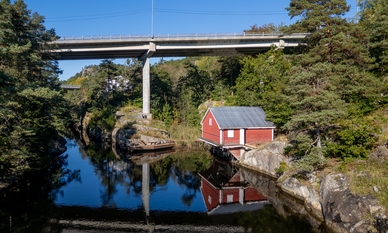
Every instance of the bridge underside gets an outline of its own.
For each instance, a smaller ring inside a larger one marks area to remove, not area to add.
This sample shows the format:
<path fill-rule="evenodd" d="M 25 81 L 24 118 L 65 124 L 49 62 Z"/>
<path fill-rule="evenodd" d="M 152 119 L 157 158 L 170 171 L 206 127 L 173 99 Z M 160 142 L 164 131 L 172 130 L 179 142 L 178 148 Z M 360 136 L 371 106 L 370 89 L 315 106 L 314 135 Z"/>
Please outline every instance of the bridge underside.
<path fill-rule="evenodd" d="M 81 39 L 59 40 L 52 43 L 56 48 L 45 54 L 51 57 L 51 59 L 62 60 L 106 59 L 131 58 L 137 58 L 143 61 L 143 115 L 150 117 L 150 67 L 149 57 L 175 57 L 206 56 L 222 56 L 237 55 L 241 54 L 246 55 L 253 55 L 265 52 L 273 46 L 280 48 L 286 53 L 292 52 L 293 49 L 298 46 L 300 42 L 306 35 L 305 34 L 297 35 L 275 36 L 261 35 L 239 36 L 203 38 L 193 38 L 189 37 L 179 38 L 149 38 L 105 39 Z"/>
<path fill-rule="evenodd" d="M 219 56 L 242 55 L 254 55 L 267 52 L 270 48 L 270 46 L 266 47 L 256 48 L 255 49 L 249 48 L 235 48 L 231 49 L 227 48 L 204 48 L 198 49 L 182 48 L 178 50 L 172 49 L 165 49 L 161 50 L 158 46 L 152 57 L 189 57 L 212 56 Z M 59 55 L 58 60 L 73 60 L 96 59 L 108 59 L 131 58 L 138 58 L 148 51 L 146 50 L 133 50 L 125 48 L 117 48 L 117 47 L 110 50 L 99 50 L 79 49 L 75 49 L 67 51 L 61 51 L 57 54 Z M 283 51 L 286 53 L 291 53 L 294 47 L 288 48 L 284 46 Z"/>
<path fill-rule="evenodd" d="M 58 54 L 57 60 L 70 60 L 93 59 L 107 59 L 130 58 L 139 58 L 149 51 L 150 44 L 153 44 L 155 48 L 151 57 L 179 57 L 202 56 L 217 56 L 242 55 L 254 55 L 268 51 L 271 46 L 281 47 L 285 53 L 290 53 L 298 45 L 299 41 L 293 41 L 292 43 L 282 44 L 281 40 L 276 43 L 268 41 L 268 42 L 257 43 L 251 42 L 242 42 L 223 44 L 223 45 L 207 43 L 208 44 L 197 43 L 185 44 L 187 43 L 177 44 L 162 44 L 158 45 L 153 42 L 149 42 L 149 44 L 125 44 L 127 43 L 113 45 L 101 43 L 92 45 L 78 44 L 73 44 L 71 49 L 65 49 L 60 47 L 52 52 Z"/>

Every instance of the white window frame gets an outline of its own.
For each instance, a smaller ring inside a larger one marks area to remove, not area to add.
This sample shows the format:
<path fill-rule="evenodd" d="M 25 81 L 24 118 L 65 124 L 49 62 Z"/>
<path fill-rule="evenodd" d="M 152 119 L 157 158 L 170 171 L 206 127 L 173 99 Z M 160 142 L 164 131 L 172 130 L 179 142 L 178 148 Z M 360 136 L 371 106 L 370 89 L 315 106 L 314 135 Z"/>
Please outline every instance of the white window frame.
<path fill-rule="evenodd" d="M 230 138 L 234 138 L 234 130 L 228 130 L 227 133 L 227 137 Z"/>
<path fill-rule="evenodd" d="M 209 118 L 209 126 L 212 126 L 212 118 Z"/>

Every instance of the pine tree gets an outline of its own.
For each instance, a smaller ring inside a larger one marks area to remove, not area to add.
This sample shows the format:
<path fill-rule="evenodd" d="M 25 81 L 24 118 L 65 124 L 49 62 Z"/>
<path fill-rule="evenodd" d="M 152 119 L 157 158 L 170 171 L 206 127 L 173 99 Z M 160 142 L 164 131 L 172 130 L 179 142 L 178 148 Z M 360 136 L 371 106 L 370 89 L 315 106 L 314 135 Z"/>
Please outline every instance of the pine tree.
<path fill-rule="evenodd" d="M 65 101 L 59 91 L 59 83 L 57 78 L 59 70 L 56 62 L 48 59 L 43 58 L 43 51 L 48 48 L 49 42 L 57 38 L 54 30 L 46 30 L 43 24 L 44 18 L 36 13 L 31 14 L 23 0 L 19 0 L 12 4 L 9 0 L 1 0 L 0 5 L 0 100 L 0 175 L 16 175 L 32 169 L 43 169 L 47 164 L 49 144 L 57 133 L 56 128 L 66 107 Z"/>
<path fill-rule="evenodd" d="M 375 58 L 378 65 L 375 70 L 378 75 L 388 76 L 388 2 L 385 0 L 359 0 L 359 6 L 361 6 L 361 10 L 360 23 L 363 28 L 363 30 L 367 31 L 370 36 L 370 46 L 368 46 L 370 50 L 371 55 Z"/>
<path fill-rule="evenodd" d="M 337 135 L 342 128 L 338 123 L 340 119 L 347 117 L 356 117 L 352 114 L 361 115 L 371 111 L 377 106 L 379 97 L 381 82 L 367 72 L 372 68 L 373 61 L 370 57 L 367 49 L 368 37 L 358 25 L 343 18 L 344 14 L 350 9 L 345 0 L 292 0 L 288 9 L 290 17 L 301 17 L 295 24 L 290 26 L 290 30 L 296 32 L 306 32 L 310 33 L 300 47 L 299 53 L 295 58 L 297 65 L 290 70 L 290 83 L 286 91 L 290 98 L 294 112 L 289 122 L 285 125 L 285 129 L 290 130 L 293 136 L 304 134 L 311 138 L 310 148 L 304 148 L 305 161 L 315 161 L 311 158 L 320 158 L 323 162 L 323 156 L 326 151 L 324 142 L 329 140 L 328 134 Z"/>

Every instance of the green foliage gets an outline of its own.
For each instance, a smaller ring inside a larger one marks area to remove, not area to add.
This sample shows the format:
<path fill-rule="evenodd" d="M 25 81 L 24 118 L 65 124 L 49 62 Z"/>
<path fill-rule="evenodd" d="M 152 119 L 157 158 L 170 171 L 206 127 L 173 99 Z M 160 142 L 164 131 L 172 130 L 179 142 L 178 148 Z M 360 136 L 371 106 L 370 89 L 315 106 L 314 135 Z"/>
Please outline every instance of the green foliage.
<path fill-rule="evenodd" d="M 115 114 L 115 108 L 108 106 L 107 108 L 99 109 L 94 109 L 90 112 L 92 112 L 92 116 L 89 123 L 90 127 L 98 127 L 109 130 L 113 130 L 113 129 L 115 125 L 115 117 L 114 112 Z"/>
<path fill-rule="evenodd" d="M 328 154 L 334 157 L 338 157 L 344 160 L 354 158 L 369 158 L 369 153 L 373 146 L 376 141 L 376 136 L 377 130 L 370 121 L 358 119 L 344 121 L 341 125 L 343 129 L 336 132 L 336 136 L 334 141 L 328 143 Z"/>
<path fill-rule="evenodd" d="M 272 121 L 279 127 L 285 124 L 292 114 L 292 110 L 286 97 L 283 93 L 289 82 L 288 79 L 287 74 L 291 66 L 291 63 L 288 57 L 284 55 L 282 51 L 273 48 L 265 54 L 261 54 L 256 57 L 248 57 L 242 58 L 241 63 L 243 67 L 234 87 L 235 93 L 228 101 L 230 105 L 251 106 L 261 106 L 266 111 L 267 119 Z"/>
<path fill-rule="evenodd" d="M 261 26 L 257 26 L 257 24 L 252 25 L 249 30 L 244 30 L 244 33 L 251 34 L 268 34 L 276 32 L 278 32 L 280 27 L 282 27 L 282 24 L 278 26 L 276 26 L 272 23 L 268 23 L 270 24 L 265 24 Z"/>
<path fill-rule="evenodd" d="M 161 117 L 164 122 L 168 128 L 172 125 L 172 121 L 173 121 L 171 108 L 169 104 L 167 102 L 163 107 L 162 114 L 161 112 Z"/>
<path fill-rule="evenodd" d="M 57 77 L 60 72 L 56 61 L 48 60 L 42 53 L 54 47 L 48 43 L 58 38 L 53 29 L 48 30 L 43 26 L 44 18 L 37 13 L 31 14 L 22 0 L 13 2 L 7 1 L 0 1 L 0 97 L 0 176 L 18 178 L 27 172 L 47 168 L 52 158 L 49 152 L 50 143 L 58 134 L 57 129 L 67 127 L 67 117 L 66 113 L 67 104 L 59 90 L 59 82 Z"/>
<path fill-rule="evenodd" d="M 151 70 L 155 72 L 151 76 L 151 106 L 153 117 L 162 121 L 167 120 L 166 125 L 170 126 L 172 122 L 172 112 L 170 102 L 171 104 L 173 99 L 174 95 L 172 88 L 171 78 L 169 74 L 166 70 L 162 69 L 156 67 Z"/>
<path fill-rule="evenodd" d="M 299 54 L 294 57 L 296 64 L 289 72 L 289 78 L 290 82 L 285 92 L 289 99 L 293 112 L 288 122 L 284 125 L 284 129 L 289 130 L 291 139 L 296 143 L 290 153 L 301 158 L 295 166 L 297 170 L 307 173 L 320 168 L 325 165 L 324 156 L 333 156 L 343 158 L 366 157 L 375 140 L 371 124 L 356 120 L 377 109 L 383 101 L 381 94 L 386 91 L 386 84 L 370 73 L 369 69 L 373 68 L 373 60 L 368 53 L 368 37 L 366 31 L 356 24 L 342 18 L 349 8 L 345 0 L 327 1 L 306 1 L 292 0 L 288 9 L 290 17 L 299 17 L 298 22 L 286 29 L 290 32 L 309 32 L 304 44 L 300 47 Z"/>
<path fill-rule="evenodd" d="M 142 98 L 136 98 L 133 100 L 129 101 L 130 105 L 131 105 L 136 108 L 142 108 Z"/>
<path fill-rule="evenodd" d="M 325 152 L 325 148 L 313 147 L 308 152 L 308 153 L 304 155 L 301 159 L 294 164 L 293 167 L 296 171 L 297 174 L 302 175 L 304 176 L 305 174 L 310 173 L 316 170 L 323 169 L 327 162 L 327 160 L 324 156 Z"/>
<path fill-rule="evenodd" d="M 277 176 L 281 176 L 288 168 L 288 166 L 286 162 L 280 162 L 280 163 L 279 167 L 275 169 L 275 171 L 277 175 Z"/>
<path fill-rule="evenodd" d="M 332 64 L 324 63 L 326 64 L 319 63 L 309 67 L 303 68 L 299 66 L 294 67 L 291 72 L 291 79 L 290 84 L 286 90 L 291 100 L 291 105 L 294 109 L 294 113 L 289 121 L 285 126 L 286 129 L 291 130 L 313 130 L 322 131 L 329 126 L 335 123 L 336 120 L 344 116 L 345 116 L 345 104 L 338 92 L 335 85 L 331 84 L 332 78 L 339 77 L 332 72 L 333 66 Z M 303 72 L 299 72 L 302 68 Z"/>
<path fill-rule="evenodd" d="M 380 76 L 387 76 L 388 67 L 388 14 L 388 5 L 386 1 L 382 0 L 359 0 L 359 6 L 361 6 L 360 24 L 363 28 L 363 30 L 367 31 L 370 38 L 370 43 L 368 47 L 372 57 L 376 59 L 377 66 L 375 66 L 373 71 Z"/>

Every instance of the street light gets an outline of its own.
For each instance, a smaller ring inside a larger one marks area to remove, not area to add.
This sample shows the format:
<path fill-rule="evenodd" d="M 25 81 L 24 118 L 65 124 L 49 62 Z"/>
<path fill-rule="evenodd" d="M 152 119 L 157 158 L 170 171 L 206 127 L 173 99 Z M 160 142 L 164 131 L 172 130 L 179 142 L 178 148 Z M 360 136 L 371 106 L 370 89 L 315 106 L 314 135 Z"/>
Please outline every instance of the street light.
<path fill-rule="evenodd" d="M 154 24 L 153 26 L 154 22 L 153 23 L 154 19 L 154 0 L 152 0 L 152 8 L 151 23 L 151 37 L 154 38 L 154 28 L 153 30 Z"/>

